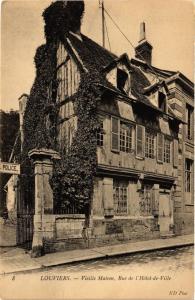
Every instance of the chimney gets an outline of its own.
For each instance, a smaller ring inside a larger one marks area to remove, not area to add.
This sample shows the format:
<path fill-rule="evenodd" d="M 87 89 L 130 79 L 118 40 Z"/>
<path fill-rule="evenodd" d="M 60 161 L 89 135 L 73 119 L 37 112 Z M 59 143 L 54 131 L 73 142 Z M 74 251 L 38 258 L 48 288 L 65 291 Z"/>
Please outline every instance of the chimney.
<path fill-rule="evenodd" d="M 146 62 L 147 64 L 151 65 L 152 61 L 152 50 L 153 48 L 151 44 L 147 41 L 146 36 L 146 26 L 144 22 L 143 21 L 140 25 L 140 38 L 138 44 L 135 49 L 135 57 Z"/>

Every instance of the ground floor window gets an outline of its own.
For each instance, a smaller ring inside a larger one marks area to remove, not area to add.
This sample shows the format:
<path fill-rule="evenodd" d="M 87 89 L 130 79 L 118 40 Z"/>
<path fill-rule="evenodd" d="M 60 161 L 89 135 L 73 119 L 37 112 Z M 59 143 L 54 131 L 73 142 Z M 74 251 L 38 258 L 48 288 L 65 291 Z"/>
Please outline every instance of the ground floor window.
<path fill-rule="evenodd" d="M 140 203 L 139 201 L 140 207 L 140 215 L 145 216 L 153 215 L 152 214 L 152 187 L 149 185 L 144 185 L 140 192 Z"/>
<path fill-rule="evenodd" d="M 114 207 L 114 211 L 115 215 L 123 215 L 127 214 L 128 204 L 127 206 L 128 196 L 128 181 L 124 181 L 114 180 L 113 183 L 113 193 Z"/>

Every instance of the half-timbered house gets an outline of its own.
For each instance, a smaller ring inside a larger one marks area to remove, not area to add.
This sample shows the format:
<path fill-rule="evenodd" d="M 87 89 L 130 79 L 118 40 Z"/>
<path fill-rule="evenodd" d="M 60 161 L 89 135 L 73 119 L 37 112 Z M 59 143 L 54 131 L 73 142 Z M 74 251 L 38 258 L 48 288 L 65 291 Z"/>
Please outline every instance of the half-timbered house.
<path fill-rule="evenodd" d="M 176 210 L 175 206 L 179 196 L 182 203 L 182 195 L 178 194 L 180 184 L 177 176 L 182 176 L 180 162 L 180 135 L 181 126 L 185 126 L 183 120 L 183 115 L 177 113 L 172 101 L 173 91 L 171 86 L 173 73 L 155 68 L 151 68 L 151 55 L 152 47 L 145 39 L 145 35 L 138 46 L 135 59 L 130 59 L 126 53 L 118 57 L 81 33 L 80 28 L 76 28 L 57 40 L 55 79 L 58 83 L 57 88 L 53 96 L 53 87 L 55 83 L 51 80 L 48 89 L 48 97 L 47 102 L 55 101 L 59 106 L 57 133 L 56 139 L 59 145 L 60 152 L 66 153 L 71 145 L 76 133 L 78 124 L 77 115 L 74 109 L 74 98 L 79 88 L 82 74 L 91 72 L 91 68 L 96 69 L 96 76 L 101 78 L 101 99 L 97 109 L 100 127 L 97 133 L 97 166 L 95 175 L 93 179 L 93 193 L 91 198 L 89 229 L 86 236 L 90 245 L 101 245 L 108 242 L 114 243 L 126 240 L 133 240 L 150 239 L 173 236 L 181 225 L 175 217 Z M 62 247 L 71 247 L 67 241 L 71 241 L 73 248 L 76 244 L 81 246 L 83 238 L 84 215 L 73 210 L 59 210 L 54 202 L 51 215 L 45 216 L 46 223 L 42 228 L 42 236 L 47 249 Z M 50 126 L 49 119 L 46 115 L 46 126 Z M 189 165 L 186 161 L 186 171 L 188 173 Z M 53 11 L 48 11 L 52 18 Z M 39 155 L 30 153 L 32 157 Z M 44 155 L 40 150 L 39 154 Z M 48 190 L 43 190 L 46 194 Z"/>

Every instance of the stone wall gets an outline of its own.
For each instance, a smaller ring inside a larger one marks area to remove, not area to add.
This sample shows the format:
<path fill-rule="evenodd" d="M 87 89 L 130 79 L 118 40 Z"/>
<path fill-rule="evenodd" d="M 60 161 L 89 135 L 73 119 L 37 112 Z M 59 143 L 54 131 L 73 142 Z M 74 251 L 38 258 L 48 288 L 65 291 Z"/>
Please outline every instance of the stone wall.
<path fill-rule="evenodd" d="M 175 224 L 174 230 L 176 235 L 179 235 L 190 234 L 194 232 L 194 217 L 192 213 L 176 213 L 174 219 L 174 226 Z"/>
<path fill-rule="evenodd" d="M 56 231 L 53 238 L 44 238 L 44 251 L 45 253 L 77 249 L 91 248 L 110 244 L 110 245 L 128 242 L 131 241 L 146 240 L 155 239 L 160 237 L 158 222 L 157 218 L 152 218 L 126 219 L 112 219 L 110 220 L 105 218 L 93 220 L 92 228 L 88 230 L 87 234 L 83 232 L 84 218 L 76 219 L 71 219 L 66 216 L 55 216 L 55 225 Z"/>
<path fill-rule="evenodd" d="M 58 251 L 66 249 L 68 250 L 72 249 L 85 248 L 86 246 L 86 237 L 83 230 L 85 226 L 85 216 L 80 214 L 81 215 L 75 214 L 70 214 L 68 215 L 47 215 L 43 216 L 43 236 L 44 252 L 46 253 Z"/>
<path fill-rule="evenodd" d="M 100 246 L 108 243 L 111 244 L 115 244 L 121 242 L 130 241 L 134 241 L 152 239 L 159 238 L 160 235 L 158 223 L 158 219 L 151 217 L 147 218 L 130 218 L 106 220 L 107 219 L 97 220 L 93 220 L 92 238 L 90 244 L 96 246 Z"/>
<path fill-rule="evenodd" d="M 3 218 L 0 218 L 0 247 L 3 247 L 16 246 L 17 242 L 16 237 L 16 224 L 11 222 L 12 221 L 8 220 L 5 223 L 3 219 Z"/>

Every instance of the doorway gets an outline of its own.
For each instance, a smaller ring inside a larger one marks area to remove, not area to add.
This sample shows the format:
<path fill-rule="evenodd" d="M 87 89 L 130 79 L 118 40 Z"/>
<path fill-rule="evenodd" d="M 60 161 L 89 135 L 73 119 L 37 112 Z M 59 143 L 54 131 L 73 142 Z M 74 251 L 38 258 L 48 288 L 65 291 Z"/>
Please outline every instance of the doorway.
<path fill-rule="evenodd" d="M 169 236 L 173 234 L 172 230 L 173 220 L 173 206 L 172 206 L 170 193 L 160 193 L 159 198 L 159 221 L 158 223 L 160 227 L 160 235 L 163 236 Z"/>

